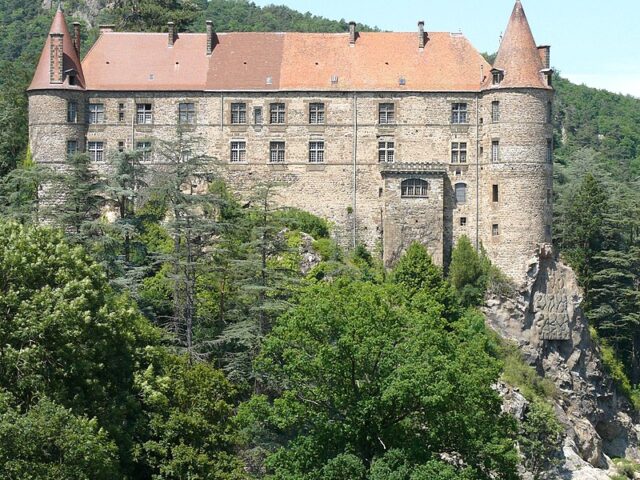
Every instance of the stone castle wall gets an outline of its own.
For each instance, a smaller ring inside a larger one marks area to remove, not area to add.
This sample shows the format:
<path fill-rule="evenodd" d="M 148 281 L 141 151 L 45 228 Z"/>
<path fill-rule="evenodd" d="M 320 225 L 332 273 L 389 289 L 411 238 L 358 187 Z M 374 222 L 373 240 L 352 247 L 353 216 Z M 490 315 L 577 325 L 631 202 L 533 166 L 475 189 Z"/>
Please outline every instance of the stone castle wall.
<path fill-rule="evenodd" d="M 545 229 L 550 223 L 551 205 L 546 203 L 552 168 L 546 163 L 546 139 L 551 137 L 551 127 L 545 123 L 549 92 L 494 90 L 485 94 L 465 93 L 405 93 L 285 92 L 253 93 L 156 92 L 81 92 L 47 91 L 30 93 L 30 123 L 31 145 L 35 160 L 41 163 L 63 163 L 68 140 L 105 142 L 105 153 L 114 152 L 122 141 L 126 149 L 135 148 L 137 141 L 155 142 L 176 137 L 179 102 L 195 103 L 197 123 L 184 129 L 199 142 L 203 150 L 225 168 L 220 169 L 234 191 L 249 199 L 259 183 L 278 182 L 276 199 L 280 204 L 304 209 L 332 221 L 337 240 L 346 247 L 361 243 L 373 248 L 381 243 L 388 265 L 415 239 L 426 244 L 438 263 L 447 264 L 456 239 L 463 234 L 484 246 L 494 261 L 510 275 L 517 277 L 536 244 L 548 240 Z M 423 164 L 429 168 L 383 176 L 378 158 L 378 141 L 395 142 L 395 164 Z M 422 178 L 430 184 L 427 198 L 401 198 L 401 181 L 407 178 Z M 86 103 L 104 103 L 105 123 L 97 125 L 86 125 Z M 323 125 L 309 125 L 308 106 L 310 102 L 324 102 L 326 119 Z M 269 125 L 269 106 L 273 101 L 286 104 L 286 117 L 284 125 Z M 285 141 L 287 155 L 283 164 L 269 164 L 270 141 Z M 135 124 L 136 103 L 153 104 L 153 124 Z M 246 141 L 246 163 L 230 163 L 230 143 L 235 140 Z M 309 163 L 309 141 L 325 141 L 325 158 L 322 164 Z M 387 126 L 378 123 L 379 103 L 394 103 L 395 123 Z M 467 103 L 468 124 L 451 125 L 452 103 Z M 247 124 L 231 125 L 231 103 L 246 102 Z M 467 146 L 467 163 L 451 163 L 451 142 L 464 142 Z M 66 123 L 67 100 L 79 101 L 79 124 Z M 500 138 L 500 162 L 491 163 L 491 141 Z M 491 102 L 498 99 L 501 105 L 500 122 L 491 123 Z M 253 107 L 263 107 L 263 125 L 253 125 Z M 466 184 L 466 200 L 456 202 L 455 184 Z M 491 201 L 492 184 L 500 184 L 501 200 L 496 204 Z M 124 121 L 119 120 L 119 104 L 124 104 Z M 500 224 L 499 235 L 491 235 L 494 224 Z M 440 174 L 428 170 L 437 164 Z"/>

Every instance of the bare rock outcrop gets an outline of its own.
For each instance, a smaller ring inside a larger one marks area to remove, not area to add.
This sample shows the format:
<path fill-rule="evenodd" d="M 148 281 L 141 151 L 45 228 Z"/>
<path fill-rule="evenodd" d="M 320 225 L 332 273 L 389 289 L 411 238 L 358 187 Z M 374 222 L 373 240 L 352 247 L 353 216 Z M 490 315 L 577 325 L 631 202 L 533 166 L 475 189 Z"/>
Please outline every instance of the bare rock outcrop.
<path fill-rule="evenodd" d="M 598 346 L 592 341 L 585 316 L 581 308 L 582 293 L 573 270 L 556 259 L 551 246 L 546 245 L 540 248 L 530 263 L 526 278 L 518 292 L 513 298 L 492 297 L 488 299 L 485 309 L 488 324 L 502 336 L 515 342 L 520 346 L 527 362 L 535 368 L 540 375 L 553 381 L 557 388 L 556 414 L 567 430 L 564 445 L 565 471 L 560 478 L 608 478 L 603 471 L 611 466 L 610 457 L 625 457 L 640 460 L 640 431 L 634 411 L 627 399 L 617 392 L 612 380 L 603 367 Z"/>

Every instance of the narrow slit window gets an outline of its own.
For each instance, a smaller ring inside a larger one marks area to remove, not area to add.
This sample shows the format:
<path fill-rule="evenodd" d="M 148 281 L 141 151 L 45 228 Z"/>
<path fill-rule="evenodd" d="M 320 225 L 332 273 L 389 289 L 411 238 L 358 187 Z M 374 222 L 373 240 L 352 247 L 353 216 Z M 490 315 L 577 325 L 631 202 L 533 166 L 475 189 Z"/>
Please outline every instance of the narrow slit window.
<path fill-rule="evenodd" d="M 492 187 L 492 201 L 495 202 L 499 202 L 499 186 L 495 184 Z"/>

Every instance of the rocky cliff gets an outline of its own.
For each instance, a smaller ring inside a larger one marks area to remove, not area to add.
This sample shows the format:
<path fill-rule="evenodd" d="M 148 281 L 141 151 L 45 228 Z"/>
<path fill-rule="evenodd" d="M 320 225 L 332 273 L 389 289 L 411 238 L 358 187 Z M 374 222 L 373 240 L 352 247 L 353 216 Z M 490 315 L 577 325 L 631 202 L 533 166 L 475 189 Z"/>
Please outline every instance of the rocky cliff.
<path fill-rule="evenodd" d="M 566 429 L 563 452 L 566 462 L 557 476 L 561 478 L 588 479 L 610 478 L 602 471 L 611 468 L 611 457 L 640 458 L 640 430 L 634 410 L 627 399 L 618 393 L 601 360 L 599 349 L 590 336 L 586 318 L 580 306 L 582 294 L 573 271 L 557 259 L 549 245 L 540 248 L 530 263 L 526 277 L 514 298 L 490 297 L 485 309 L 488 324 L 503 337 L 518 343 L 527 361 L 538 373 L 554 382 L 558 392 L 555 405 L 557 416 Z"/>

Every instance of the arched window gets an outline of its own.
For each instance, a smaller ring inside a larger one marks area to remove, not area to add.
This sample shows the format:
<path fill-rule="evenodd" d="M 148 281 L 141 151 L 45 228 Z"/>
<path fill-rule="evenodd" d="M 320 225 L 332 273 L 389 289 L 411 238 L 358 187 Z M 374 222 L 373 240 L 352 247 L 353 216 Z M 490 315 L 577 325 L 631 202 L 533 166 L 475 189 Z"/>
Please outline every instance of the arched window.
<path fill-rule="evenodd" d="M 467 185 L 464 183 L 459 183 L 455 184 L 455 191 L 456 203 L 466 203 L 467 191 Z"/>
<path fill-rule="evenodd" d="M 428 182 L 424 180 L 420 179 L 407 179 L 401 182 L 401 193 L 402 197 L 426 197 L 428 190 Z"/>

